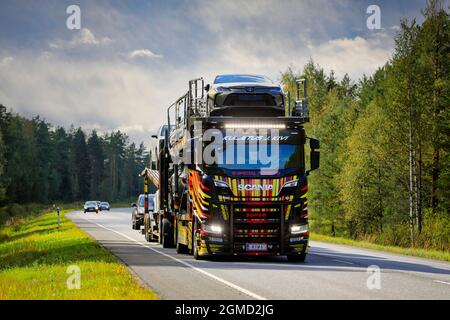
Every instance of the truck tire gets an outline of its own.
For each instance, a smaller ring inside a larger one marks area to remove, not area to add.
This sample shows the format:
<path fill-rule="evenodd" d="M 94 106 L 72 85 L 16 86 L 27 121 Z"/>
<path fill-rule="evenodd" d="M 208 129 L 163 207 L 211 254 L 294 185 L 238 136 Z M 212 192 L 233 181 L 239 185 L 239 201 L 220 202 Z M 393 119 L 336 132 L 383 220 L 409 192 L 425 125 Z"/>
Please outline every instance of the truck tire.
<path fill-rule="evenodd" d="M 144 235 L 146 242 L 150 242 L 150 241 L 148 230 L 146 226 L 144 224 Z"/>
<path fill-rule="evenodd" d="M 159 234 L 158 241 L 161 245 L 162 244 L 163 232 L 163 220 L 161 215 L 160 214 L 159 221 L 159 226 L 158 224 Z"/>
<path fill-rule="evenodd" d="M 171 248 L 173 245 L 173 236 L 171 232 L 171 228 L 170 223 L 168 219 L 163 219 L 162 230 L 163 231 L 162 234 L 161 239 L 162 237 L 162 244 L 163 248 Z"/>
<path fill-rule="evenodd" d="M 305 262 L 306 257 L 306 253 L 304 252 L 298 255 L 287 255 L 287 260 L 290 262 Z"/>
<path fill-rule="evenodd" d="M 145 240 L 148 242 L 152 241 L 151 240 L 151 236 L 149 232 L 149 228 L 148 223 L 144 223 L 144 230 Z"/>
<path fill-rule="evenodd" d="M 198 243 L 196 239 L 195 232 L 198 228 L 198 223 L 196 218 L 194 218 L 194 222 L 192 236 L 192 250 L 194 258 L 194 259 L 198 260 L 202 260 L 203 258 L 203 257 L 199 255 L 198 248 Z"/>
<path fill-rule="evenodd" d="M 187 253 L 188 251 L 187 246 L 179 242 L 178 237 L 179 232 L 178 231 L 178 227 L 176 227 L 176 234 L 175 239 L 176 252 L 179 254 Z"/>

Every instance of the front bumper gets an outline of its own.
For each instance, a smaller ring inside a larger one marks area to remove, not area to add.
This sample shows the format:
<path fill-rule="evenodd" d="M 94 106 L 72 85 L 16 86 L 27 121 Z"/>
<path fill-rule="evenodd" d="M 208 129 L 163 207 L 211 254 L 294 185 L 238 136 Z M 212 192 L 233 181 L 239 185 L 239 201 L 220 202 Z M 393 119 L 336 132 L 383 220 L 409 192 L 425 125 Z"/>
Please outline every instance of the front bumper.
<path fill-rule="evenodd" d="M 293 234 L 290 231 L 290 226 L 295 225 L 308 225 L 307 217 L 300 218 L 302 207 L 302 202 L 275 202 L 260 202 L 257 204 L 246 202 L 223 203 L 217 204 L 227 206 L 228 214 L 224 215 L 225 218 L 222 224 L 223 233 L 219 234 L 208 233 L 205 229 L 196 234 L 200 255 L 222 255 L 255 256 L 273 256 L 297 254 L 303 253 L 308 251 L 309 234 L 307 230 L 303 233 Z"/>
<path fill-rule="evenodd" d="M 203 236 L 200 240 L 199 251 L 199 255 L 206 256 L 206 255 L 227 256 L 278 256 L 304 253 L 308 253 L 308 248 L 309 239 L 307 238 L 299 240 L 294 243 L 285 243 L 283 251 L 281 251 L 279 247 L 273 247 L 267 250 L 261 251 L 250 251 L 246 250 L 246 246 L 241 244 L 233 246 L 235 250 L 232 250 L 229 242 L 222 241 L 222 242 L 211 240 L 207 237 Z"/>

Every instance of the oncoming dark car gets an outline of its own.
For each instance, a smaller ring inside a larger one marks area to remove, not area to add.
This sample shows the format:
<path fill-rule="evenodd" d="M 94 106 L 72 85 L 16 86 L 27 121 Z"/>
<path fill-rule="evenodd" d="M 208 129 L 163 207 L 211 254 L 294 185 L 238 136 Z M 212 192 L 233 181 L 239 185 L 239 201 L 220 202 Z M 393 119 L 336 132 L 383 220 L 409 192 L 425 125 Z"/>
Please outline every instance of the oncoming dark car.
<path fill-rule="evenodd" d="M 133 209 L 132 214 L 132 229 L 133 229 L 138 231 L 143 224 L 144 220 L 145 206 L 144 200 L 146 195 L 142 194 L 138 197 L 137 203 L 132 204 Z M 149 193 L 148 197 L 148 201 L 149 211 L 153 211 L 154 209 L 154 195 Z"/>
<path fill-rule="evenodd" d="M 110 206 L 108 202 L 101 202 L 99 208 L 102 211 L 110 211 Z"/>
<path fill-rule="evenodd" d="M 84 213 L 89 212 L 94 212 L 98 213 L 99 209 L 99 208 L 96 201 L 87 201 L 84 206 Z"/>
<path fill-rule="evenodd" d="M 240 115 L 250 114 L 254 114 L 254 108 L 265 107 L 260 110 L 270 116 L 283 116 L 285 112 L 284 109 L 284 94 L 280 85 L 276 84 L 267 77 L 259 75 L 250 75 L 229 74 L 225 75 L 217 75 L 213 84 L 206 86 L 207 94 L 207 99 L 208 109 L 211 110 L 211 115 L 219 114 L 222 115 L 234 115 L 238 111 Z"/>

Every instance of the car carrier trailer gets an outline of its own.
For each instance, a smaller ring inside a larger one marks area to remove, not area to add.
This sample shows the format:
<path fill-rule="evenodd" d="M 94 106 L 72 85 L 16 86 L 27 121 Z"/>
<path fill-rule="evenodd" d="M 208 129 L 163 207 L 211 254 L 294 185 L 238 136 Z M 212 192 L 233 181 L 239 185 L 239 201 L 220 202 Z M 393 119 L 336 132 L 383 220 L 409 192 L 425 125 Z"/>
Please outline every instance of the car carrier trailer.
<path fill-rule="evenodd" d="M 246 97 L 240 100 L 233 97 L 232 101 L 252 101 L 247 105 L 218 105 L 208 99 L 212 96 L 206 92 L 203 78 L 189 80 L 188 91 L 168 108 L 165 136 L 157 141 L 156 161 L 142 172 L 147 191 L 149 180 L 158 186 L 158 210 L 152 214 L 146 210 L 144 221 L 146 240 L 158 239 L 166 247 L 176 247 L 178 253 L 192 253 L 196 259 L 222 255 L 241 255 L 250 256 L 273 255 L 286 255 L 289 261 L 304 261 L 307 253 L 309 236 L 307 198 L 309 173 L 319 167 L 319 141 L 306 136 L 304 124 L 309 121 L 307 108 L 306 79 L 297 80 L 295 103 L 291 104 L 289 95 L 283 95 L 282 103 L 275 105 L 258 105 L 258 98 L 250 95 L 265 94 L 264 101 L 270 101 L 263 87 L 251 88 L 252 84 L 240 84 L 238 93 L 245 92 Z M 268 166 L 253 159 L 255 155 L 265 154 L 273 157 L 277 164 Z M 215 161 L 205 161 L 204 156 L 209 147 L 212 151 L 211 156 Z M 227 111 L 221 116 L 221 108 Z M 310 149 L 308 157 L 305 149 Z"/>

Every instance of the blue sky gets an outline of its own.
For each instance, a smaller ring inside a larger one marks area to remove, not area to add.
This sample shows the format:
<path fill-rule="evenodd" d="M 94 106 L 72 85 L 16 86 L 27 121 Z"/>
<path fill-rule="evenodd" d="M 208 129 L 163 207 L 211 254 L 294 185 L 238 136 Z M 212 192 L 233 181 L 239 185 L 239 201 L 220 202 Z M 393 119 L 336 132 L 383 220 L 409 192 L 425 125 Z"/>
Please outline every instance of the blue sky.
<path fill-rule="evenodd" d="M 345 1 L 255 0 L 239 1 L 227 0 L 205 1 L 196 0 L 188 1 L 34 1 L 0 0 L 0 102 L 26 116 L 39 114 L 53 124 L 68 126 L 72 124 L 102 131 L 120 129 L 126 132 L 136 141 L 148 140 L 150 135 L 163 121 L 166 107 L 186 90 L 186 84 L 189 79 L 203 75 L 209 82 L 216 74 L 233 72 L 264 74 L 276 80 L 289 65 L 299 70 L 311 58 L 329 71 L 333 69 L 340 78 L 347 72 L 355 80 L 363 74 L 370 74 L 389 59 L 393 48 L 393 40 L 401 18 L 422 20 L 421 11 L 426 0 L 378 1 Z M 67 30 L 66 25 L 66 7 L 75 3 L 81 7 L 81 30 Z M 377 4 L 381 10 L 381 30 L 369 30 L 366 26 L 367 6 Z"/>

